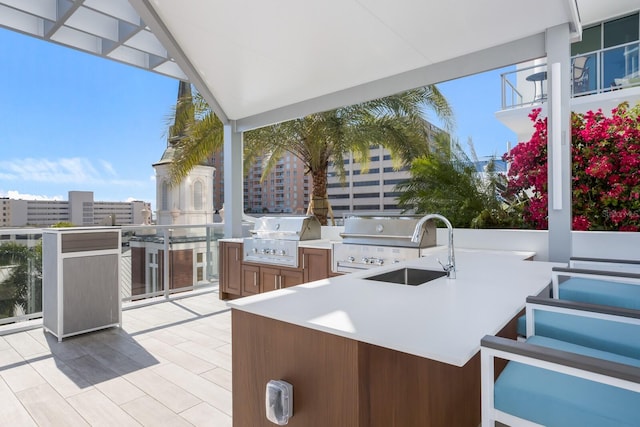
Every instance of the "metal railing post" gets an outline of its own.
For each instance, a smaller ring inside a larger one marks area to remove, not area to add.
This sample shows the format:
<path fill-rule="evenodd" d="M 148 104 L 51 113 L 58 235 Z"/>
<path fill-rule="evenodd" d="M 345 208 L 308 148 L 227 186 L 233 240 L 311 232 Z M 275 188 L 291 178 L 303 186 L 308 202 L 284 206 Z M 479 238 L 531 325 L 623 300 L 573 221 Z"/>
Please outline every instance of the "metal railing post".
<path fill-rule="evenodd" d="M 163 253 L 163 285 L 164 296 L 167 300 L 170 296 L 169 292 L 170 276 L 169 260 L 170 240 L 170 229 L 163 229 L 163 244 L 164 248 Z"/>
<path fill-rule="evenodd" d="M 206 261 L 205 259 L 206 265 L 206 276 L 208 281 L 211 281 L 213 276 L 212 262 L 211 243 L 211 226 L 207 225 L 205 226 L 206 234 Z"/>

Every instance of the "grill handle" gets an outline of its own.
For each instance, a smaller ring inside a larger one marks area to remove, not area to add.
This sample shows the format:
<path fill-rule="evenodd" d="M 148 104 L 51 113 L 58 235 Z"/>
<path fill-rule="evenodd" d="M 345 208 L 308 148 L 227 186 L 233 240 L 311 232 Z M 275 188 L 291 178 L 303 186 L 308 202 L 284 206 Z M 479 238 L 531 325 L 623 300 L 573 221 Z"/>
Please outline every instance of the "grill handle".
<path fill-rule="evenodd" d="M 281 231 L 261 230 L 249 230 L 250 233 L 255 235 L 262 234 L 270 234 L 291 235 L 299 235 L 301 231 L 289 231 L 285 230 Z"/>
<path fill-rule="evenodd" d="M 340 233 L 340 236 L 344 238 L 347 237 L 347 238 L 351 237 L 372 238 L 378 238 L 399 239 L 405 239 L 410 240 L 412 236 L 410 235 L 396 235 L 374 234 L 368 234 L 348 233 Z"/>

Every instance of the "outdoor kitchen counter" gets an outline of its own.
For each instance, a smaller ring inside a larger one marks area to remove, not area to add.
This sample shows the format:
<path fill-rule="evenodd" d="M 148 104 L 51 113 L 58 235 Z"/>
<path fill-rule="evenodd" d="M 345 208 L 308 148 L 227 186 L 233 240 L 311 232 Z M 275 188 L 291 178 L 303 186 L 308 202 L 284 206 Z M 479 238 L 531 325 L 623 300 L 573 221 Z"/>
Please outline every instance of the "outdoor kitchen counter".
<path fill-rule="evenodd" d="M 238 238 L 222 238 L 218 239 L 218 242 L 222 242 L 237 243 L 243 243 L 244 238 L 240 237 Z"/>
<path fill-rule="evenodd" d="M 331 244 L 332 246 L 333 241 L 326 239 L 317 239 L 313 240 L 307 240 L 299 241 L 298 244 L 299 247 L 304 247 L 320 249 L 331 249 Z M 217 240 L 220 242 L 243 243 L 244 238 L 222 238 Z"/>
<path fill-rule="evenodd" d="M 320 249 L 324 249 L 331 250 L 333 241 L 326 239 L 318 239 L 316 240 L 312 240 L 300 241 L 298 244 L 299 247 L 311 248 Z"/>
<path fill-rule="evenodd" d="M 254 296 L 229 301 L 228 305 L 234 309 L 433 360 L 460 367 L 464 366 L 479 350 L 481 338 L 487 334 L 496 334 L 512 320 L 524 307 L 526 297 L 540 293 L 550 282 L 552 267 L 565 264 L 531 261 L 524 261 L 531 253 L 456 249 L 457 279 L 443 277 L 419 286 L 407 286 L 367 280 L 368 276 L 405 267 L 442 270 L 436 259 L 446 260 L 448 248 L 440 246 L 428 251 L 425 257 L 375 269 L 331 278 Z"/>

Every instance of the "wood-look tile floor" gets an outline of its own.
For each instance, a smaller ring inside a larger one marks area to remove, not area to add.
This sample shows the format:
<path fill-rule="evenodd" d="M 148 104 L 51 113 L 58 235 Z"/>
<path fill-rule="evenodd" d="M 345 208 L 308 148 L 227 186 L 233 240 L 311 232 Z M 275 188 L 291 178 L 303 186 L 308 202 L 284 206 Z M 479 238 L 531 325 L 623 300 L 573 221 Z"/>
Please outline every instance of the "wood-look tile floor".
<path fill-rule="evenodd" d="M 230 312 L 215 292 L 124 310 L 122 328 L 112 328 L 66 339 L 59 344 L 56 338 L 40 329 L 0 336 L 0 425 L 15 426 L 119 426 L 231 426 L 231 327 Z"/>

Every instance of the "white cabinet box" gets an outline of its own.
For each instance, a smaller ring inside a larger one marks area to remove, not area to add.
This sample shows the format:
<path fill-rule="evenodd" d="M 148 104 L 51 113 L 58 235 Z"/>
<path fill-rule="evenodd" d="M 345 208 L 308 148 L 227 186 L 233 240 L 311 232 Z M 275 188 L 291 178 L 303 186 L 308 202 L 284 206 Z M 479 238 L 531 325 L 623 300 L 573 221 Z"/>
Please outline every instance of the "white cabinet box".
<path fill-rule="evenodd" d="M 66 337 L 96 330 L 121 325 L 121 301 L 119 297 L 121 254 L 121 233 L 118 228 L 64 228 L 43 230 L 43 323 L 45 329 L 57 337 L 59 341 Z"/>

